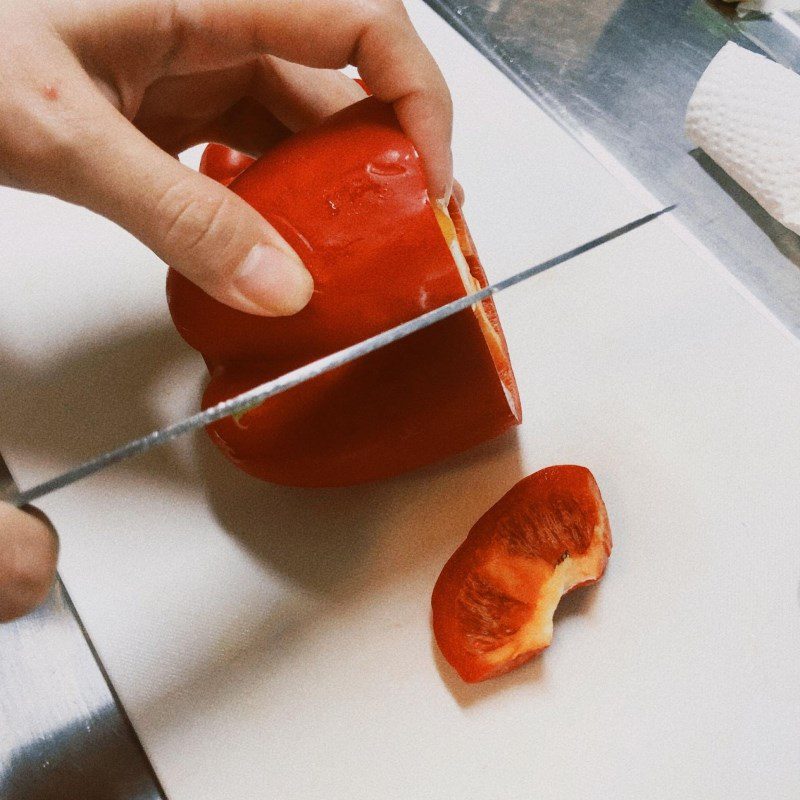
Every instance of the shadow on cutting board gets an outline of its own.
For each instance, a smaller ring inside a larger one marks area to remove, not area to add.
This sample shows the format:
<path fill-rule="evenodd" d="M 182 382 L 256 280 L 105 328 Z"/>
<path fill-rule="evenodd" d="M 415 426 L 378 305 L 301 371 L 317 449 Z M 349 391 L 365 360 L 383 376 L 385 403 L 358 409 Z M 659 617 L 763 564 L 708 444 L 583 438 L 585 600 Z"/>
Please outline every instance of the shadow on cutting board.
<path fill-rule="evenodd" d="M 797 266 L 800 267 L 800 237 L 775 219 L 763 208 L 758 204 L 750 194 L 718 165 L 700 147 L 690 151 L 690 155 L 707 174 L 751 219 L 769 238 L 780 252 Z"/>
<path fill-rule="evenodd" d="M 4 411 L 0 420 L 0 445 L 12 451 L 40 453 L 73 464 L 146 433 L 163 424 L 152 404 L 153 384 L 188 360 L 199 358 L 182 341 L 170 323 L 144 320 L 139 327 L 126 326 L 98 337 L 72 341 L 61 356 L 43 364 L 20 359 L 0 349 L 0 407 Z M 192 477 L 167 448 L 160 459 L 148 459 L 146 464 L 136 458 L 128 462 L 131 469 L 152 473 L 157 469 L 156 480 L 183 483 Z"/>
<path fill-rule="evenodd" d="M 514 687 L 534 684 L 546 678 L 548 653 L 550 648 L 535 656 L 527 663 L 505 675 L 474 684 L 465 683 L 445 659 L 438 647 L 435 638 L 431 632 L 431 648 L 438 672 L 449 691 L 460 707 L 466 709 L 500 692 L 506 691 Z M 590 612 L 595 602 L 601 584 L 597 583 L 579 589 L 562 598 L 554 614 L 554 629 L 553 642 L 550 647 L 558 647 L 560 638 L 567 639 L 563 643 L 564 648 L 569 646 L 568 636 L 560 636 L 559 628 L 566 628 L 562 623 L 573 616 L 582 616 Z"/>
<path fill-rule="evenodd" d="M 305 588 L 319 593 L 343 595 L 359 590 L 374 566 L 375 559 L 393 549 L 390 558 L 395 568 L 387 579 L 420 565 L 445 536 L 457 546 L 478 516 L 524 474 L 515 431 L 440 463 L 387 481 L 352 487 L 329 489 L 303 489 L 273 485 L 248 476 L 229 463 L 203 435 L 198 438 L 196 453 L 210 506 L 221 525 L 271 570 L 278 572 Z M 485 468 L 479 487 L 473 486 L 466 502 L 459 476 L 474 471 L 474 467 Z M 387 525 L 414 532 L 416 538 L 399 542 L 387 542 Z M 420 524 L 409 524 L 410 517 Z"/>
<path fill-rule="evenodd" d="M 195 440 L 195 458 L 204 482 L 210 508 L 222 527 L 260 561 L 268 571 L 281 576 L 315 598 L 295 600 L 290 596 L 277 602 L 257 625 L 223 650 L 208 651 L 181 675 L 180 682 L 134 711 L 136 719 L 147 718 L 154 727 L 165 726 L 194 713 L 199 692 L 208 707 L 236 705 L 230 694 L 232 669 L 241 685 L 257 684 L 285 658 L 298 657 L 329 607 L 334 614 L 369 597 L 388 595 L 400 583 L 423 587 L 425 610 L 438 571 L 478 517 L 524 474 L 516 433 L 512 432 L 442 463 L 383 483 L 340 489 L 297 489 L 272 485 L 247 476 L 228 462 L 202 434 Z M 417 621 L 425 637 L 428 618 Z"/>

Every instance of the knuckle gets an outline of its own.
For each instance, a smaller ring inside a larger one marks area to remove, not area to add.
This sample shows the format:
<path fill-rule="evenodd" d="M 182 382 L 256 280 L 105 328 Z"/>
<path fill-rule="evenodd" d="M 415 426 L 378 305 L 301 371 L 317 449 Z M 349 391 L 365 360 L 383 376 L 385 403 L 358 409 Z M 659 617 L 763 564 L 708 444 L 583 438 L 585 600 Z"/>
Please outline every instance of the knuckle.
<path fill-rule="evenodd" d="M 186 181 L 172 185 L 163 194 L 158 204 L 157 213 L 164 222 L 163 238 L 165 249 L 169 252 L 182 252 L 190 257 L 203 249 L 215 231 L 219 229 L 222 220 L 228 209 L 228 201 L 218 193 L 200 194 Z"/>
<path fill-rule="evenodd" d="M 171 65 L 184 49 L 189 38 L 190 31 L 187 27 L 186 20 L 188 9 L 185 0 L 163 0 L 155 6 L 155 18 L 153 24 L 154 33 L 157 39 L 164 42 L 162 61 L 165 67 Z"/>
<path fill-rule="evenodd" d="M 363 0 L 359 4 L 360 15 L 365 25 L 377 27 L 384 27 L 392 24 L 405 18 L 405 8 L 401 0 Z"/>
<path fill-rule="evenodd" d="M 241 241 L 240 230 L 243 224 L 243 215 L 237 205 L 238 200 L 232 193 L 215 185 L 205 192 L 199 191 L 192 179 L 168 187 L 156 207 L 156 213 L 163 225 L 160 248 L 165 260 L 190 276 L 193 281 L 207 290 L 214 291 L 223 285 L 227 277 L 238 265 L 237 253 Z"/>

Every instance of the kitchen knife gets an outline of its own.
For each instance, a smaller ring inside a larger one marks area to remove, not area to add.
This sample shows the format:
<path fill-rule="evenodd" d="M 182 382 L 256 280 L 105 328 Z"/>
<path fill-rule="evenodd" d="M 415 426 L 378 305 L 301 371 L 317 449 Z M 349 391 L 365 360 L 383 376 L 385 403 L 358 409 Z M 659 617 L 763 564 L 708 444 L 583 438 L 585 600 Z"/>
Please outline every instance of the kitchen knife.
<path fill-rule="evenodd" d="M 189 432 L 228 416 L 245 413 L 267 399 L 388 345 L 464 310 L 487 298 L 628 233 L 641 226 L 674 209 L 675 204 L 646 215 L 541 263 L 527 268 L 511 276 L 421 315 L 406 322 L 287 373 L 179 421 L 99 455 L 61 474 L 23 491 L 18 491 L 10 484 L 0 485 L 0 497 L 19 507 L 102 470 L 111 465 L 143 453 Z"/>

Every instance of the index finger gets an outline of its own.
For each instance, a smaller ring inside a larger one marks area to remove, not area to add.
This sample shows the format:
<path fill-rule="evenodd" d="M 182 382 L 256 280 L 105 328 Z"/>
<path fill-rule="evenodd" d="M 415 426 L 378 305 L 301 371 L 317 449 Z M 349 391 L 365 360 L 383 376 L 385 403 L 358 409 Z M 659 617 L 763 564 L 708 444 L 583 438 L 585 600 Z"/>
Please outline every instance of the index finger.
<path fill-rule="evenodd" d="M 449 200 L 453 184 L 451 143 L 452 127 L 452 103 L 449 90 L 438 66 L 413 27 L 403 7 L 398 15 L 367 27 L 360 35 L 352 62 L 357 68 L 373 95 L 393 105 L 400 125 L 415 145 L 423 160 L 431 194 L 438 199 Z"/>
<path fill-rule="evenodd" d="M 423 161 L 431 193 L 434 198 L 448 199 L 452 188 L 452 103 L 450 93 L 440 69 L 414 28 L 402 3 L 397 0 L 317 0 L 301 3 L 284 0 L 267 3 L 253 3 L 248 0 L 221 3 L 229 25 L 233 24 L 230 16 L 232 9 L 243 16 L 256 37 L 261 50 L 288 60 L 318 67 L 339 68 L 351 64 L 357 68 L 375 97 L 393 105 L 400 125 L 415 145 Z M 192 4 L 183 4 L 184 8 L 191 14 Z"/>

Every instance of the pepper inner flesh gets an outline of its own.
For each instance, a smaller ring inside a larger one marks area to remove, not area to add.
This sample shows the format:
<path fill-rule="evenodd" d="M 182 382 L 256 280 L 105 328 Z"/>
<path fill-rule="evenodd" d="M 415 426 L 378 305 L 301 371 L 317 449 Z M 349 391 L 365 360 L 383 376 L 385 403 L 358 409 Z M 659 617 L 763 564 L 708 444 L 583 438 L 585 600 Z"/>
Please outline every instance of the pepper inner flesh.
<path fill-rule="evenodd" d="M 460 246 L 454 224 L 446 207 L 436 203 L 434 207 L 435 214 L 442 233 L 454 259 L 467 294 L 477 292 L 482 288 L 478 280 L 472 275 L 469 266 Z M 499 337 L 488 317 L 481 302 L 472 307 L 486 334 L 492 337 L 492 342 L 500 346 Z"/>
<path fill-rule="evenodd" d="M 433 207 L 437 221 L 452 255 L 467 294 L 476 292 L 483 288 L 479 281 L 472 273 L 461 247 L 456 229 L 447 207 L 435 202 Z M 483 303 L 478 303 L 472 307 L 496 364 L 505 360 L 504 349 L 499 333 L 489 318 Z M 501 378 L 502 387 L 511 408 L 518 414 L 518 409 L 513 394 Z"/>
<path fill-rule="evenodd" d="M 527 653 L 536 652 L 549 646 L 553 636 L 553 616 L 562 596 L 581 584 L 597 580 L 603 571 L 607 553 L 602 527 L 599 523 L 595 528 L 590 549 L 579 557 L 566 557 L 554 568 L 551 575 L 541 584 L 533 603 L 534 610 L 530 619 L 511 640 L 489 653 L 482 654 L 486 661 L 495 664 L 505 664 Z M 549 569 L 539 558 L 532 562 L 521 559 L 515 566 L 520 574 L 531 573 L 531 581 L 534 585 L 539 584 L 538 576 Z M 503 587 L 508 583 L 509 563 L 501 559 L 495 564 L 487 563 L 487 572 L 493 575 L 494 583 Z M 532 598 L 523 596 L 518 598 L 528 603 Z"/>

